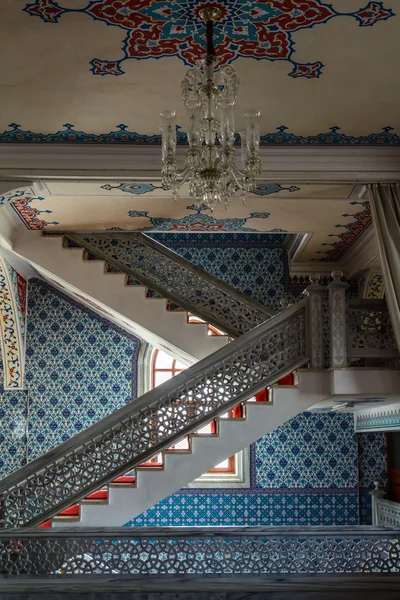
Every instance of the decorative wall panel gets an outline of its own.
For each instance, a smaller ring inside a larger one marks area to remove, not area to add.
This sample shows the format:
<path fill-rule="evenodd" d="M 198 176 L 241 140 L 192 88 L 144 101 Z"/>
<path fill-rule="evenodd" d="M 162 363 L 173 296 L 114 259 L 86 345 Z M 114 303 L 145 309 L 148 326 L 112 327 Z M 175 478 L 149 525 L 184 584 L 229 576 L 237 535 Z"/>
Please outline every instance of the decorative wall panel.
<path fill-rule="evenodd" d="M 387 483 L 386 433 L 380 432 L 371 432 L 357 435 L 358 441 L 359 479 L 359 484 L 361 488 L 367 488 L 374 489 L 374 482 L 378 481 L 381 487 L 385 487 Z"/>
<path fill-rule="evenodd" d="M 251 487 L 247 489 L 219 490 L 184 489 L 164 500 L 131 521 L 126 526 L 139 526 L 274 525 L 358 525 L 359 500 L 358 491 L 357 443 L 353 425 L 353 415 L 346 413 L 333 413 L 325 414 L 303 413 L 259 440 L 251 448 Z"/>
<path fill-rule="evenodd" d="M 5 390 L 3 383 L 3 362 L 0 358 L 0 446 L 1 450 L 0 455 L 0 479 L 14 471 L 25 465 L 27 461 L 27 436 L 28 398 L 26 390 Z"/>
<path fill-rule="evenodd" d="M 345 413 L 328 413 L 324 415 L 306 412 L 273 431 L 256 444 L 256 488 L 356 488 L 358 484 L 357 463 L 357 444 L 354 432 L 353 415 Z"/>
<path fill-rule="evenodd" d="M 1 342 L 4 365 L 4 389 L 23 389 L 24 385 L 24 318 L 22 314 L 22 309 L 23 297 L 22 289 L 26 289 L 22 282 L 23 278 L 19 278 L 21 289 L 21 298 L 19 294 L 18 283 L 18 276 L 4 260 L 0 259 L 0 322 Z"/>
<path fill-rule="evenodd" d="M 353 490 L 321 492 L 305 490 L 276 490 L 265 493 L 255 490 L 219 491 L 215 490 L 199 491 L 188 493 L 178 493 L 164 500 L 134 519 L 124 526 L 146 527 L 159 526 L 244 526 L 345 525 L 358 525 L 358 493 Z"/>
<path fill-rule="evenodd" d="M 365 525 L 372 525 L 372 516 L 371 497 L 369 493 L 374 487 L 374 481 L 379 482 L 380 487 L 386 487 L 387 483 L 387 457 L 386 452 L 387 448 L 386 441 L 386 433 L 382 432 L 370 432 L 357 435 L 358 441 L 359 479 L 360 495 L 360 524 Z"/>
<path fill-rule="evenodd" d="M 29 426 L 28 449 L 30 461 L 119 408 L 136 396 L 137 374 L 137 357 L 140 345 L 139 340 L 47 284 L 39 280 L 30 280 L 28 303 L 28 316 L 26 362 L 26 380 L 29 386 Z"/>

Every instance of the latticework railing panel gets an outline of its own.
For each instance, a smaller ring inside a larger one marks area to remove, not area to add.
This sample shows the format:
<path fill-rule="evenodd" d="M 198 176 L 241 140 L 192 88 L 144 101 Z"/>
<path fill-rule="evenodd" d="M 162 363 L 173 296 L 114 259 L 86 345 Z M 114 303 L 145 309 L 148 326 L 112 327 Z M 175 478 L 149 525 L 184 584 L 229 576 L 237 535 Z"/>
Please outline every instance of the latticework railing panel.
<path fill-rule="evenodd" d="M 3 528 L 38 524 L 160 452 L 220 414 L 250 397 L 308 360 L 307 327 L 307 304 L 304 300 L 267 321 L 255 329 L 151 391 L 29 464 L 0 482 L 0 505 Z"/>
<path fill-rule="evenodd" d="M 393 358 L 399 356 L 392 325 L 387 307 L 385 302 L 380 300 L 351 300 L 347 302 L 347 356 L 350 358 L 354 357 L 358 358 L 369 357 L 375 358 L 384 357 Z"/>
<path fill-rule="evenodd" d="M 135 578 L 154 576 L 210 576 L 215 575 L 248 576 L 360 574 L 373 573 L 398 573 L 400 569 L 400 529 L 384 529 L 350 528 L 280 528 L 263 528 L 174 529 L 129 529 L 68 532 L 21 530 L 0 533 L 0 576 L 19 575 L 57 575 L 63 578 L 94 576 L 129 576 Z"/>

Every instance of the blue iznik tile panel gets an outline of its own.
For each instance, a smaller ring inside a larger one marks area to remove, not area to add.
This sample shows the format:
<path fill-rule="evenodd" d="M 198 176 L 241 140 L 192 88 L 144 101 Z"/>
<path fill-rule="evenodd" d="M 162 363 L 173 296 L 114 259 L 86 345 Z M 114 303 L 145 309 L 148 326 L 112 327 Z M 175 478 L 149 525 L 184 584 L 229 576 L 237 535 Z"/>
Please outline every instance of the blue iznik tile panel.
<path fill-rule="evenodd" d="M 261 234 L 235 233 L 213 233 L 212 235 L 199 233 L 151 233 L 150 237 L 170 248 L 197 266 L 207 271 L 275 311 L 280 309 L 280 300 L 284 298 L 292 302 L 303 291 L 290 285 L 289 263 L 287 250 L 283 246 L 286 235 L 282 234 L 269 235 Z"/>
<path fill-rule="evenodd" d="M 0 479 L 12 472 L 18 469 L 26 464 L 27 452 L 27 440 L 26 436 L 27 420 L 27 392 L 24 390 L 3 390 L 3 364 L 1 359 L 0 361 L 0 465 Z"/>
<path fill-rule="evenodd" d="M 357 461 L 357 443 L 354 427 L 353 415 L 348 413 L 320 413 L 304 412 L 265 436 L 255 444 L 256 462 L 256 488 L 355 488 L 358 484 Z"/>
<path fill-rule="evenodd" d="M 46 283 L 39 280 L 29 280 L 26 362 L 26 381 L 29 387 L 29 412 L 28 457 L 32 460 L 121 407 L 136 397 L 137 383 L 137 358 L 140 345 L 139 340 L 71 299 Z"/>
<path fill-rule="evenodd" d="M 160 526 L 275 525 L 356 525 L 359 521 L 357 442 L 352 414 L 338 413 L 302 413 L 256 442 L 251 449 L 251 487 L 247 489 L 220 490 L 184 489 L 164 500 L 131 521 L 126 526 Z"/>
<path fill-rule="evenodd" d="M 360 523 L 363 525 L 372 525 L 372 513 L 371 498 L 369 491 L 374 489 L 374 481 L 378 481 L 380 486 L 384 488 L 387 486 L 387 453 L 386 432 L 368 432 L 366 433 L 357 434 L 358 442 L 359 475 L 360 499 Z"/>
<path fill-rule="evenodd" d="M 190 490 L 190 493 L 178 493 L 169 497 L 126 524 L 126 526 L 147 527 L 164 526 L 259 526 L 354 525 L 358 525 L 358 497 L 355 491 L 343 491 L 339 493 L 308 492 L 304 490 L 293 493 L 282 491 L 275 493 L 256 490 L 219 491 L 215 490 Z"/>
<path fill-rule="evenodd" d="M 374 488 L 374 481 L 378 481 L 381 487 L 387 486 L 387 457 L 386 432 L 369 432 L 367 433 L 357 434 L 358 441 L 359 469 L 359 482 L 360 488 Z"/>

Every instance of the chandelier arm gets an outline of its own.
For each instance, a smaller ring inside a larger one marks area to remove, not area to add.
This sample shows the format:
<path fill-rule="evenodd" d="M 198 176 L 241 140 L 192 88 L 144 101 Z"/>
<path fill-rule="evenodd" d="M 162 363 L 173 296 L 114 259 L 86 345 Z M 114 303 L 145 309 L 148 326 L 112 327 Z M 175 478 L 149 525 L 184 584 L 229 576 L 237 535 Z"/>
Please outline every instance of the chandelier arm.
<path fill-rule="evenodd" d="M 186 166 L 181 172 L 177 173 L 177 177 L 179 177 L 179 181 L 180 185 L 184 184 L 187 180 L 188 177 L 193 171 L 192 167 Z"/>

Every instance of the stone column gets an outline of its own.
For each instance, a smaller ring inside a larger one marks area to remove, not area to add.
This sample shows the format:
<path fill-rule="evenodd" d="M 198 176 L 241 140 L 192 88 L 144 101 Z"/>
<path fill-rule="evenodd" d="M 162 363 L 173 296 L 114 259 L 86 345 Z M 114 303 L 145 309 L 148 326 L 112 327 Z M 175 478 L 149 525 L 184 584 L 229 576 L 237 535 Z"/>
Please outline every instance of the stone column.
<path fill-rule="evenodd" d="M 311 283 L 306 289 L 304 293 L 309 298 L 309 324 L 308 339 L 310 351 L 310 364 L 311 368 L 324 369 L 324 344 L 323 321 L 323 295 L 325 291 L 324 287 L 318 283 L 319 279 L 319 275 L 309 275 Z"/>
<path fill-rule="evenodd" d="M 331 368 L 343 368 L 347 367 L 346 338 L 346 310 L 345 293 L 349 285 L 341 280 L 343 272 L 334 270 L 331 274 L 333 281 L 328 285 L 329 293 L 329 309 L 330 331 L 330 356 Z"/>

